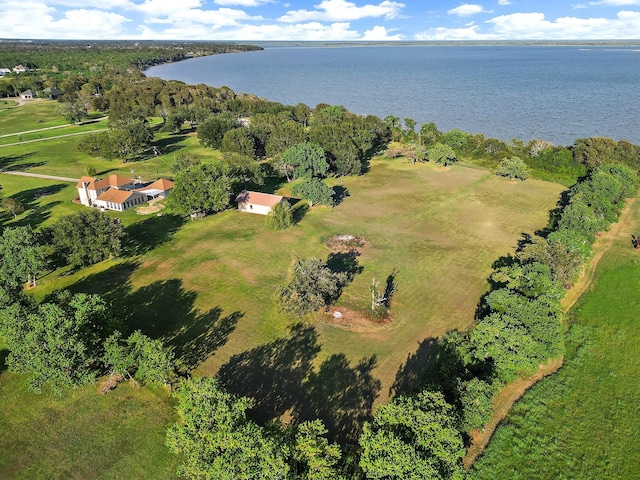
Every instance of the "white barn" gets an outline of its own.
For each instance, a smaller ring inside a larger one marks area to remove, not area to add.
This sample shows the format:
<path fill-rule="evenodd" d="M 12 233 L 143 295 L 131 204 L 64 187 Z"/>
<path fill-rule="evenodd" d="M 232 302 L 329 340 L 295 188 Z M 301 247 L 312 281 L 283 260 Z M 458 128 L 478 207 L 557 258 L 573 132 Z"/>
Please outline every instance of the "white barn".
<path fill-rule="evenodd" d="M 276 204 L 286 200 L 286 198 L 282 196 L 244 190 L 236 198 L 236 203 L 237 201 L 239 211 L 263 215 L 268 215 Z"/>

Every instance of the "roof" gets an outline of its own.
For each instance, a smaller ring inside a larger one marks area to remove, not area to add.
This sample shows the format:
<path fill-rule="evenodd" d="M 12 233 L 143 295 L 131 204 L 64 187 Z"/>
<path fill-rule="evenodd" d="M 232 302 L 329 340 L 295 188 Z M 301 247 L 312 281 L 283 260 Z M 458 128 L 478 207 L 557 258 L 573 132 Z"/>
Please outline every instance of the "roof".
<path fill-rule="evenodd" d="M 97 200 L 110 202 L 115 203 L 122 204 L 128 200 L 132 196 L 137 194 L 136 192 L 123 190 L 119 190 L 114 188 L 110 188 L 99 196 Z"/>
<path fill-rule="evenodd" d="M 122 176 L 116 174 L 112 174 L 107 177 L 103 179 L 95 181 L 93 189 L 99 190 L 100 189 L 104 189 L 109 187 L 113 187 L 117 188 L 135 182 L 132 179 Z"/>
<path fill-rule="evenodd" d="M 20 94 L 21 95 L 35 95 L 35 92 L 31 89 L 29 89 L 25 91 Z"/>
<path fill-rule="evenodd" d="M 278 203 L 281 202 L 284 197 L 282 196 L 264 193 L 248 191 L 245 190 L 236 197 L 236 202 L 241 203 L 246 203 L 255 205 L 259 205 L 268 207 L 272 207 Z"/>
<path fill-rule="evenodd" d="M 143 188 L 148 189 L 156 189 L 166 191 L 172 189 L 174 184 L 172 181 L 162 178 Z"/>
<path fill-rule="evenodd" d="M 95 177 L 87 176 L 82 176 L 79 181 L 77 185 L 77 188 L 84 188 L 84 183 L 88 184 L 87 185 L 87 188 L 93 190 L 96 188 L 93 184 L 97 179 Z"/>

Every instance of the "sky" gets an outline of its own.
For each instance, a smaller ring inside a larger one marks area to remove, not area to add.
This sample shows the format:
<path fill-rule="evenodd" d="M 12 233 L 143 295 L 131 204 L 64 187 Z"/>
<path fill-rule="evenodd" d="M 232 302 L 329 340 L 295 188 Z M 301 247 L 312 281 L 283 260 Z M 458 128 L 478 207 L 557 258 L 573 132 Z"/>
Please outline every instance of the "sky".
<path fill-rule="evenodd" d="M 451 0 L 121 0 L 0 0 L 0 16 L 3 20 L 0 38 L 15 39 L 133 39 L 146 40 L 291 41 L 410 41 L 459 40 L 539 40 L 640 39 L 640 0 L 488 0 L 468 3 Z"/>

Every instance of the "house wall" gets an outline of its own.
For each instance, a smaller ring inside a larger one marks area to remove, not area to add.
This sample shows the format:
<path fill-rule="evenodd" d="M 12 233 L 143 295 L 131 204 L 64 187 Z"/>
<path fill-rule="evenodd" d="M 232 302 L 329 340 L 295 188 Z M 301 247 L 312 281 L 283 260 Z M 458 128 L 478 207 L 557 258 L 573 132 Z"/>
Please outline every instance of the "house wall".
<path fill-rule="evenodd" d="M 238 203 L 238 209 L 239 211 L 251 213 L 263 215 L 268 215 L 271 211 L 271 207 L 246 203 L 240 202 L 242 203 Z"/>

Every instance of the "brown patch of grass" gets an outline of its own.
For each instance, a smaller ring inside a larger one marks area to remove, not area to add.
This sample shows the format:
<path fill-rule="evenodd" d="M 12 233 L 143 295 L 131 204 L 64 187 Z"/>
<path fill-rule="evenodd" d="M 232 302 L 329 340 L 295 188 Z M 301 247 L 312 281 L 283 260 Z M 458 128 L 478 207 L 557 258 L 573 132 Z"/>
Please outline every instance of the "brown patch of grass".
<path fill-rule="evenodd" d="M 362 312 L 343 307 L 337 307 L 333 306 L 323 312 L 322 319 L 323 322 L 334 327 L 354 332 L 370 332 L 379 330 L 390 325 L 393 321 L 393 316 L 389 314 L 383 318 L 379 319 L 372 319 L 369 315 Z M 339 316 L 335 315 L 339 312 Z"/>

